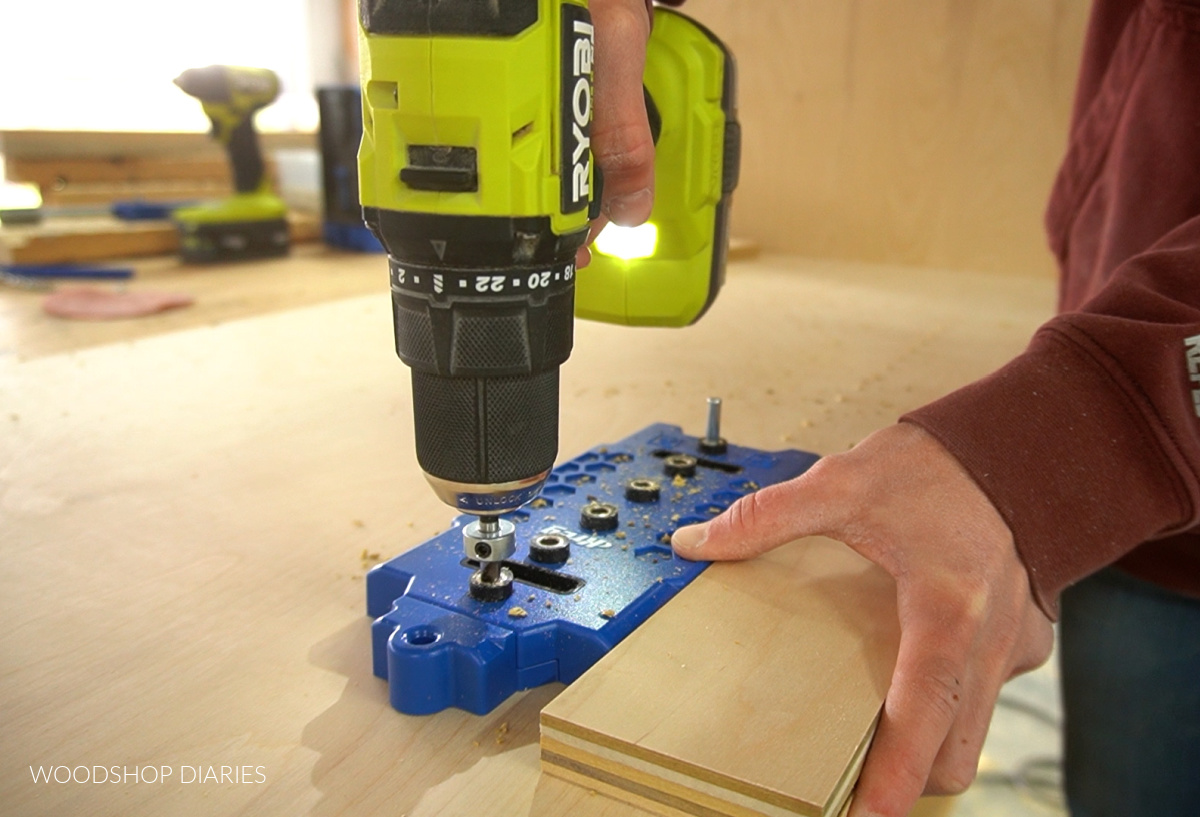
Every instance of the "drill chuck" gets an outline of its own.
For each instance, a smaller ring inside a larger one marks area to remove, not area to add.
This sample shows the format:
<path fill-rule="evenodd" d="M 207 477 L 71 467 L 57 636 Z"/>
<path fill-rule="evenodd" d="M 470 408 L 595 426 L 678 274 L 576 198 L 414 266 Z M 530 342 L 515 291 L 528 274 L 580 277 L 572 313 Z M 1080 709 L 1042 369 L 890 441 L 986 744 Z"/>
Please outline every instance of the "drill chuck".
<path fill-rule="evenodd" d="M 499 514 L 516 508 L 537 495 L 557 455 L 559 368 L 570 354 L 573 337 L 574 254 L 587 232 L 559 236 L 551 230 L 548 218 L 463 217 L 366 209 L 366 221 L 388 250 L 397 354 L 411 369 L 417 459 L 438 496 L 456 509 L 479 514 Z"/>

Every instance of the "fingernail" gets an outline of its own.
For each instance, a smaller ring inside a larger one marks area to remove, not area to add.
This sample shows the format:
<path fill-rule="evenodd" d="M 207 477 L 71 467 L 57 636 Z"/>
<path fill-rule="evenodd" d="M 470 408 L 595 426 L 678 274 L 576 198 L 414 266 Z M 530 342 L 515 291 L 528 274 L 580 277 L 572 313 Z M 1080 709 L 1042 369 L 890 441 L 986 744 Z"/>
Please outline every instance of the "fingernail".
<path fill-rule="evenodd" d="M 677 529 L 672 536 L 671 542 L 674 549 L 684 555 L 699 548 L 707 538 L 709 527 L 705 524 L 694 524 Z"/>
<path fill-rule="evenodd" d="M 643 223 L 650 215 L 653 203 L 653 195 L 650 189 L 644 188 L 636 192 L 610 198 L 604 202 L 604 211 L 611 221 L 621 226 L 630 227 Z"/>

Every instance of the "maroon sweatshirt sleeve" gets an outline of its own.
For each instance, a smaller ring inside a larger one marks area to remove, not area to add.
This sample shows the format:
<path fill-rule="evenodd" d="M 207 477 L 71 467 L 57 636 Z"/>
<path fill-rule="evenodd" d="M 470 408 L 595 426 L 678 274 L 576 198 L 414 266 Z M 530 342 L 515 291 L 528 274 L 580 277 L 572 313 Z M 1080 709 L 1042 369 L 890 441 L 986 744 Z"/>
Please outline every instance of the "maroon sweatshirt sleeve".
<path fill-rule="evenodd" d="M 1040 605 L 1053 616 L 1061 589 L 1110 563 L 1172 589 L 1200 597 L 1200 196 L 1200 0 L 1095 0 L 1085 46 L 1069 145 L 1046 215 L 1051 244 L 1061 264 L 1060 315 L 1038 331 L 1025 353 L 995 374 L 902 418 L 926 429 L 959 459 L 1008 522 Z"/>
<path fill-rule="evenodd" d="M 1081 311 L 1058 316 L 1039 331 L 1024 354 L 994 374 L 902 418 L 926 429 L 959 459 L 1008 522 L 1042 608 L 1055 616 L 1058 594 L 1065 586 L 1121 558 L 1143 542 L 1195 528 L 1200 507 L 1200 302 L 1200 218 L 1196 218 L 1174 231 L 1149 251 L 1128 261 L 1109 285 Z"/>

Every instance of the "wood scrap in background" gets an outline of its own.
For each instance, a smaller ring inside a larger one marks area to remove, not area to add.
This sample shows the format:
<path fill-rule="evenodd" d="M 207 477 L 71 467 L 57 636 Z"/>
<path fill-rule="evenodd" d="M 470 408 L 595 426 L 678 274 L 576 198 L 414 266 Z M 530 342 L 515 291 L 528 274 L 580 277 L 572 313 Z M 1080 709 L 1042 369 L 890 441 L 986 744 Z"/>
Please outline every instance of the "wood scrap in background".
<path fill-rule="evenodd" d="M 34 225 L 0 226 L 0 263 L 38 264 L 72 263 L 120 258 L 132 258 L 173 254 L 179 250 L 178 228 L 172 221 L 123 221 L 111 216 L 48 219 L 42 223 Z M 287 215 L 293 244 L 320 240 L 321 226 L 318 216 L 295 212 Z"/>
<path fill-rule="evenodd" d="M 893 581 L 841 543 L 812 537 L 749 562 L 715 565 L 541 711 L 542 766 L 547 772 L 648 808 L 702 815 L 799 814 L 832 817 L 842 811 L 860 769 L 894 666 L 899 637 Z"/>
<path fill-rule="evenodd" d="M 0 131 L 0 150 L 4 155 L 8 180 L 37 183 L 47 206 L 109 205 L 118 200 L 179 201 L 215 199 L 232 194 L 231 172 L 226 152 L 203 133 L 109 133 Z M 38 225 L 0 226 L 0 261 L 11 263 L 68 263 L 177 253 L 179 242 L 175 225 L 169 221 L 122 221 L 109 216 L 96 215 L 72 218 L 51 218 Z M 277 185 L 277 175 L 270 154 L 273 149 L 315 146 L 314 134 L 265 134 L 261 136 L 271 185 Z M 321 232 L 317 217 L 295 212 L 288 217 L 294 243 L 317 240 Z"/>
<path fill-rule="evenodd" d="M 179 159 L 126 157 L 107 158 L 29 159 L 6 159 L 7 173 L 10 180 L 37 184 L 45 204 L 67 206 L 139 199 L 150 201 L 184 201 L 228 196 L 232 193 L 228 161 L 219 157 Z M 273 163 L 268 162 L 268 173 L 274 178 Z"/>
<path fill-rule="evenodd" d="M 30 225 L 0 226 L 0 262 L 19 264 L 42 264 L 73 263 L 119 258 L 130 258 L 169 254 L 177 250 L 179 243 L 177 231 L 173 223 L 161 221 L 122 222 L 112 216 L 49 219 L 42 223 Z"/>
<path fill-rule="evenodd" d="M 74 205 L 104 203 L 139 198 L 153 201 L 213 198 L 231 193 L 231 171 L 225 151 L 204 133 L 105 133 L 26 131 L 0 131 L 0 151 L 4 156 L 8 180 L 37 183 L 47 205 Z M 260 134 L 269 178 L 274 186 L 278 179 L 271 154 L 275 149 L 315 147 L 315 134 Z"/>

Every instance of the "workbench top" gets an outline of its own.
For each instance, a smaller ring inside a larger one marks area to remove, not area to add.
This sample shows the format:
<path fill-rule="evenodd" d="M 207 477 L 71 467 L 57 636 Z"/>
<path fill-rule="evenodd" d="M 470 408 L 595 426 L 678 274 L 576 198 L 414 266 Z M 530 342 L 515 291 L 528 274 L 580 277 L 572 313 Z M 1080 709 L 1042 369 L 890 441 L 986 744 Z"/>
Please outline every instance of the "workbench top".
<path fill-rule="evenodd" d="M 414 460 L 407 370 L 394 358 L 389 300 L 383 278 L 376 294 L 19 362 L 15 356 L 0 357 L 0 616 L 7 625 L 0 639 L 0 811 L 12 815 L 339 814 L 368 815 L 619 815 L 632 808 L 539 774 L 537 714 L 561 687 L 546 687 L 515 696 L 485 718 L 453 710 L 418 719 L 390 709 L 385 682 L 372 676 L 363 580 L 366 568 L 445 529 L 453 516 L 429 492 Z M 706 395 L 725 398 L 724 436 L 736 443 L 771 449 L 842 450 L 904 412 L 995 368 L 1020 350 L 1053 306 L 1052 280 L 768 257 L 732 266 L 722 296 L 701 324 L 684 330 L 646 330 L 578 323 L 575 354 L 563 369 L 560 453 L 563 458 L 662 420 L 702 432 Z M 34 773 L 55 766 L 109 777 L 109 782 L 34 782 Z"/>

